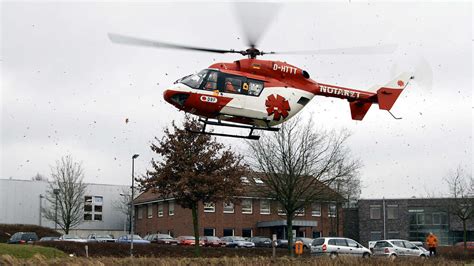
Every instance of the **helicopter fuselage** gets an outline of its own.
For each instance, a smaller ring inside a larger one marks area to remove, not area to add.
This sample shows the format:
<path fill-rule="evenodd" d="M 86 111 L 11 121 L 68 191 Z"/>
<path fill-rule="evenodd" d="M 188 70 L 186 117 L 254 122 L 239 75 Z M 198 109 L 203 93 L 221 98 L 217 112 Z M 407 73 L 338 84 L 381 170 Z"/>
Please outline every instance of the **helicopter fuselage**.
<path fill-rule="evenodd" d="M 345 99 L 349 101 L 353 120 L 362 120 L 372 103 L 378 103 L 381 110 L 390 110 L 395 101 L 411 77 L 407 74 L 403 74 L 393 81 L 375 92 L 362 91 L 328 84 L 321 84 L 311 79 L 307 72 L 284 62 L 253 59 L 248 58 L 230 63 L 216 63 L 196 74 L 185 77 L 177 81 L 164 92 L 164 99 L 179 109 L 202 117 L 262 127 L 271 127 L 284 122 L 296 114 L 316 95 Z"/>

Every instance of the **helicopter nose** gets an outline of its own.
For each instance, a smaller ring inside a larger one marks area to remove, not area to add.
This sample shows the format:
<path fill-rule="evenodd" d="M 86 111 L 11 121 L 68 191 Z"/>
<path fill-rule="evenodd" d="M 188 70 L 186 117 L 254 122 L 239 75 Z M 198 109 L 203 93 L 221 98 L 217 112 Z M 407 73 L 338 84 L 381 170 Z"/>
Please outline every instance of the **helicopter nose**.
<path fill-rule="evenodd" d="M 178 91 L 168 89 L 164 91 L 163 96 L 165 100 L 166 101 L 171 104 L 181 109 L 183 108 L 185 103 L 189 96 L 189 93 Z"/>
<path fill-rule="evenodd" d="M 163 97 L 166 102 L 171 103 L 172 103 L 171 101 L 172 91 L 170 90 L 165 90 L 163 93 Z"/>

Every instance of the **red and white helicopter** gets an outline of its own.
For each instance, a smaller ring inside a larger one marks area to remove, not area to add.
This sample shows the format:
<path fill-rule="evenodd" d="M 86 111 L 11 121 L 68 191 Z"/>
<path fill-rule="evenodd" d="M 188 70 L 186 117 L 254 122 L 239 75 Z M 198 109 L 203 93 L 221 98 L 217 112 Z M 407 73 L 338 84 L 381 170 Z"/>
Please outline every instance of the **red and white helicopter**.
<path fill-rule="evenodd" d="M 378 104 L 380 109 L 390 111 L 396 100 L 413 77 L 408 73 L 403 73 L 385 85 L 376 87 L 376 92 L 364 91 L 327 84 L 317 82 L 311 79 L 309 73 L 302 69 L 282 61 L 262 60 L 256 59 L 257 56 L 276 53 L 259 51 L 255 46 L 255 42 L 249 42 L 250 49 L 244 50 L 230 50 L 212 49 L 167 43 L 115 34 L 109 34 L 110 40 L 116 43 L 161 48 L 168 48 L 218 53 L 237 53 L 249 57 L 229 63 L 216 63 L 201 71 L 196 74 L 186 76 L 178 80 L 164 92 L 164 99 L 180 110 L 199 116 L 201 121 L 204 125 L 201 132 L 194 132 L 221 136 L 254 139 L 259 139 L 258 135 L 253 135 L 253 130 L 261 130 L 278 131 L 277 125 L 288 120 L 301 110 L 315 95 L 344 99 L 348 100 L 353 120 L 362 120 L 373 103 Z M 343 49 L 337 49 L 338 53 L 349 54 L 374 53 L 389 53 L 394 50 L 394 46 L 378 46 Z M 210 132 L 206 131 L 206 125 L 235 127 L 250 129 L 249 135 L 238 135 Z M 330 49 L 310 52 L 311 53 L 336 53 L 336 49 Z"/>

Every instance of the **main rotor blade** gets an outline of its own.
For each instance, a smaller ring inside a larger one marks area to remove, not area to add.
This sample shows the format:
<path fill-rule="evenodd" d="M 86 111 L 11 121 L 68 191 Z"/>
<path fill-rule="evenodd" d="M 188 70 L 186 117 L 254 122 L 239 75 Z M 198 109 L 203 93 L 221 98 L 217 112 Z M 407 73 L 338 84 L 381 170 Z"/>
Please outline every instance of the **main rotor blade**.
<path fill-rule="evenodd" d="M 275 54 L 305 54 L 338 55 L 355 55 L 378 54 L 391 54 L 397 49 L 398 45 L 394 44 L 386 44 L 388 45 L 370 46 L 365 46 L 346 48 L 324 49 L 313 50 L 301 51 L 295 51 L 275 52 Z"/>
<path fill-rule="evenodd" d="M 161 48 L 176 49 L 187 50 L 207 52 L 218 53 L 242 53 L 242 51 L 228 50 L 216 49 L 199 47 L 189 46 L 177 44 L 168 43 L 145 39 L 133 37 L 117 34 L 112 33 L 108 33 L 108 36 L 111 41 L 115 43 L 128 45 L 145 46 L 143 47 Z"/>
<path fill-rule="evenodd" d="M 235 8 L 235 14 L 237 19 L 241 26 L 244 36 L 246 43 L 249 47 L 256 47 L 259 39 L 263 35 L 276 16 L 281 5 L 282 4 L 277 3 L 253 2 L 237 2 L 234 4 Z"/>

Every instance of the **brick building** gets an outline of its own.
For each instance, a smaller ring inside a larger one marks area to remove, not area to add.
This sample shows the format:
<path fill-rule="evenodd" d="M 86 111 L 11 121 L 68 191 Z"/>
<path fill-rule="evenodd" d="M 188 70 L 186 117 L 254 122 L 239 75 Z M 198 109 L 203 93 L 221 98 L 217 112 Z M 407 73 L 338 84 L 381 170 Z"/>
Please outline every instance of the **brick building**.
<path fill-rule="evenodd" d="M 358 204 L 359 238 L 361 244 L 367 245 L 369 241 L 384 239 L 406 239 L 412 241 L 424 241 L 429 232 L 433 232 L 438 238 L 440 245 L 450 245 L 462 241 L 463 235 L 462 224 L 458 217 L 450 214 L 446 211 L 446 202 L 452 200 L 448 198 L 439 198 L 435 199 L 427 198 L 410 198 L 408 199 L 381 199 L 359 200 Z M 468 240 L 472 241 L 474 238 L 474 219 L 470 219 L 467 224 L 468 236 Z"/>
<path fill-rule="evenodd" d="M 270 236 L 276 233 L 278 238 L 286 238 L 286 217 L 275 201 L 254 196 L 243 196 L 236 199 L 234 203 L 219 202 L 206 204 L 200 203 L 198 207 L 200 235 L 207 235 L 220 237 L 233 235 L 246 237 L 259 236 Z M 192 216 L 190 209 L 183 209 L 172 199 L 164 199 L 150 190 L 141 194 L 134 200 L 136 232 L 142 236 L 151 233 L 168 233 L 173 236 L 188 235 L 193 235 Z M 314 237 L 334 235 L 343 235 L 343 215 L 341 203 L 329 201 L 323 201 L 314 203 L 301 210 L 293 222 L 293 228 L 298 236 Z"/>

